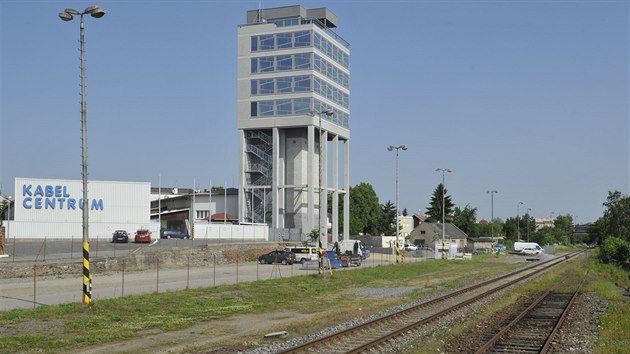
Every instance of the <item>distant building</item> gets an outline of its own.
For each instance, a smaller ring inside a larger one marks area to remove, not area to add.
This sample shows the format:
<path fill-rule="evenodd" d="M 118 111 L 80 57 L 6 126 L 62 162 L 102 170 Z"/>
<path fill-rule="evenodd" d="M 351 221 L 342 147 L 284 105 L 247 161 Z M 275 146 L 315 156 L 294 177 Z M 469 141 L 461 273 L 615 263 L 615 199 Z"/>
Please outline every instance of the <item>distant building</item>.
<path fill-rule="evenodd" d="M 399 215 L 398 220 L 400 228 L 400 235 L 404 237 L 406 237 L 410 235 L 414 228 L 414 220 L 412 216 L 405 216 Z"/>
<path fill-rule="evenodd" d="M 424 222 L 414 229 L 409 236 L 409 242 L 417 245 L 431 248 L 435 248 L 437 246 L 441 247 L 442 239 L 442 223 L 430 223 Z M 445 231 L 444 236 L 445 244 L 456 244 L 458 249 L 466 249 L 467 243 L 468 235 L 452 223 L 445 223 L 444 226 Z"/>
<path fill-rule="evenodd" d="M 537 230 L 541 229 L 545 227 L 553 227 L 555 226 L 554 221 L 552 218 L 535 218 L 535 230 Z"/>
<path fill-rule="evenodd" d="M 234 223 L 239 221 L 232 215 L 238 215 L 238 189 L 234 188 L 212 188 L 211 194 L 207 189 L 199 192 L 189 188 L 159 188 L 151 187 L 151 220 L 155 222 L 159 220 L 161 229 L 178 230 L 185 230 L 190 233 L 191 219 L 197 222 L 202 221 L 207 221 L 209 216 L 212 216 L 212 222 L 218 221 L 221 217 L 225 223 Z"/>

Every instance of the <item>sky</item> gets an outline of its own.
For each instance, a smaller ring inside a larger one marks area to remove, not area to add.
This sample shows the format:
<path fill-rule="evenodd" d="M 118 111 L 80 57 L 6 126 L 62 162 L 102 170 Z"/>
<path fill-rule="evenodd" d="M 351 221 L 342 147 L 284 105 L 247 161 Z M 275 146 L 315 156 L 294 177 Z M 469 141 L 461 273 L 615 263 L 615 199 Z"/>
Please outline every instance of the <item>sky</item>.
<path fill-rule="evenodd" d="M 150 182 L 155 186 L 187 188 L 225 185 L 238 188 L 238 150 L 236 122 L 237 26 L 246 22 L 246 10 L 301 4 L 307 8 L 327 7 L 339 17 L 337 33 L 350 43 L 350 184 L 371 183 L 381 203 L 396 202 L 396 154 L 387 150 L 388 145 L 407 145 L 399 156 L 399 206 L 411 213 L 426 212 L 432 193 L 443 178 L 436 168 L 452 169 L 444 175 L 447 192 L 456 206 L 477 208 L 477 219 L 506 218 L 528 213 L 536 218 L 572 214 L 580 224 L 601 218 L 609 190 L 628 194 L 630 169 L 628 97 L 629 1 L 341 1 L 98 1 L 108 14 L 100 19 L 85 17 L 88 151 L 89 180 Z M 15 177 L 81 180 L 81 155 L 79 21 L 63 22 L 56 16 L 66 8 L 85 9 L 93 1 L 0 1 L 1 54 L 0 181 L 4 195 L 13 195 Z M 490 190 L 498 191 L 491 200 Z"/>

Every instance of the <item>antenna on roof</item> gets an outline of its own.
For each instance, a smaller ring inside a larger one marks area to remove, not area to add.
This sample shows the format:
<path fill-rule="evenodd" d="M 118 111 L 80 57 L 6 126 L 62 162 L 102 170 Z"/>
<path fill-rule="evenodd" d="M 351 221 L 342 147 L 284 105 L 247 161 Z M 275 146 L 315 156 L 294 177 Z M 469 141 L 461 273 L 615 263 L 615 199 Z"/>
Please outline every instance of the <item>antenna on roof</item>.
<path fill-rule="evenodd" d="M 263 23 L 267 21 L 263 18 L 262 0 L 259 0 L 259 6 L 257 19 L 257 23 Z"/>

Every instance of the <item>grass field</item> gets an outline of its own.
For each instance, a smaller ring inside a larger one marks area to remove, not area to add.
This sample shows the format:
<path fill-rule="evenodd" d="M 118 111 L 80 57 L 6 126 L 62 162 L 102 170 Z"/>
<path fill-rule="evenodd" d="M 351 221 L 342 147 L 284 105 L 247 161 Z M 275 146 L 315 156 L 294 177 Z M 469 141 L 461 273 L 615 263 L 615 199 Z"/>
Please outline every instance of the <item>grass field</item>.
<path fill-rule="evenodd" d="M 379 266 L 335 273 L 331 276 L 323 277 L 312 275 L 276 279 L 226 286 L 153 294 L 128 296 L 120 299 L 102 300 L 90 306 L 74 304 L 15 310 L 0 313 L 0 353 L 33 352 L 55 353 L 84 348 L 105 343 L 119 342 L 138 337 L 143 333 L 160 333 L 189 328 L 199 323 L 228 318 L 234 315 L 265 313 L 282 310 L 303 313 L 326 310 L 342 318 L 359 310 L 375 312 L 401 302 L 423 297 L 435 292 L 461 286 L 476 278 L 481 278 L 515 269 L 519 264 L 500 262 L 495 255 L 478 256 L 470 261 L 446 261 L 440 260 L 389 266 Z M 604 327 L 599 346 L 601 353 L 617 352 L 630 346 L 626 335 L 630 332 L 630 306 L 620 294 L 620 288 L 628 288 L 628 274 L 590 261 L 584 268 L 602 276 L 593 276 L 587 288 L 612 302 L 612 306 L 602 320 Z M 355 295 L 362 289 L 402 287 L 416 289 L 402 296 L 375 300 Z M 294 330 L 297 334 L 306 333 L 321 324 L 309 322 Z"/>

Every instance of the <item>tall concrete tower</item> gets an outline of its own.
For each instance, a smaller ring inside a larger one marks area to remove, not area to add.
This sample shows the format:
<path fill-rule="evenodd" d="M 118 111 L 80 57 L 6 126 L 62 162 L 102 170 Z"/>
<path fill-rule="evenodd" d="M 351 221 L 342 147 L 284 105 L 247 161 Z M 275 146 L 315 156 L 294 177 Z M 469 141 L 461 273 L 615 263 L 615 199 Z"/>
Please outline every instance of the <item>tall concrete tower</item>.
<path fill-rule="evenodd" d="M 301 5 L 247 11 L 247 23 L 238 27 L 238 81 L 237 124 L 240 141 L 240 168 L 239 219 L 244 222 L 263 223 L 270 225 L 279 239 L 291 233 L 291 239 L 306 239 L 313 229 L 319 229 L 322 243 L 338 241 L 340 197 L 343 197 L 343 239 L 349 238 L 349 87 L 349 44 L 335 32 L 338 21 L 336 15 L 326 8 L 306 9 Z M 331 219 L 327 218 L 328 194 L 332 200 Z M 332 160 L 328 159 L 329 147 L 332 151 Z"/>

